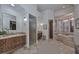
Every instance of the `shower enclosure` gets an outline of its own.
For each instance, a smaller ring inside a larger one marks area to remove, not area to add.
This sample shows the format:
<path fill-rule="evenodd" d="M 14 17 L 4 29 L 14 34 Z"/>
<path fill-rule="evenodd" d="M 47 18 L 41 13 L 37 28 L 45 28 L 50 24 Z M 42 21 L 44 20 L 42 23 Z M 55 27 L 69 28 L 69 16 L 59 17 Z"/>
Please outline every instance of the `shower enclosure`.
<path fill-rule="evenodd" d="M 29 14 L 29 44 L 31 45 L 35 43 L 36 43 L 36 17 L 32 15 Z"/>

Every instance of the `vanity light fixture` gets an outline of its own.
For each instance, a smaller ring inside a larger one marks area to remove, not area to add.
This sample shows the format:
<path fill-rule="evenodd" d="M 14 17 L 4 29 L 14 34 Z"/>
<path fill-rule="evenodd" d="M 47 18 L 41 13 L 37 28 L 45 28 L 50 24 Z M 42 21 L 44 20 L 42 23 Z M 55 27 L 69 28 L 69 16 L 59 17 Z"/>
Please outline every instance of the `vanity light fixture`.
<path fill-rule="evenodd" d="M 61 7 L 64 8 L 65 8 L 65 6 Z"/>
<path fill-rule="evenodd" d="M 40 23 L 41 27 L 43 24 L 44 23 Z"/>
<path fill-rule="evenodd" d="M 69 20 L 63 20 L 63 22 L 67 22 Z"/>
<path fill-rule="evenodd" d="M 14 4 L 9 4 L 14 7 L 16 5 Z"/>
<path fill-rule="evenodd" d="M 24 18 L 24 21 L 27 21 L 27 18 Z"/>
<path fill-rule="evenodd" d="M 74 18 L 69 19 L 72 20 L 74 20 Z"/>

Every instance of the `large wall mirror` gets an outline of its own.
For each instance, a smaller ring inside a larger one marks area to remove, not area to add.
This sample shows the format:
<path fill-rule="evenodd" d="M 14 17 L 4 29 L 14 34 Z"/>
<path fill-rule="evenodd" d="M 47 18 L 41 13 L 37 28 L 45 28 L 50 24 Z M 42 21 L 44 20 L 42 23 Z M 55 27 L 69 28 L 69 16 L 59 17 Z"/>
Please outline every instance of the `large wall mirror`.
<path fill-rule="evenodd" d="M 11 30 L 16 30 L 16 16 L 6 13 L 0 13 L 0 31 L 4 31 L 9 32 L 10 30 L 13 31 Z"/>
<path fill-rule="evenodd" d="M 3 31 L 16 30 L 16 16 L 6 13 L 2 13 L 3 25 L 2 23 L 3 27 Z"/>
<path fill-rule="evenodd" d="M 55 17 L 55 30 L 56 28 L 55 32 L 62 33 L 73 33 L 74 31 L 74 27 L 75 25 L 73 13 L 69 13 L 69 14 L 63 16 Z"/>

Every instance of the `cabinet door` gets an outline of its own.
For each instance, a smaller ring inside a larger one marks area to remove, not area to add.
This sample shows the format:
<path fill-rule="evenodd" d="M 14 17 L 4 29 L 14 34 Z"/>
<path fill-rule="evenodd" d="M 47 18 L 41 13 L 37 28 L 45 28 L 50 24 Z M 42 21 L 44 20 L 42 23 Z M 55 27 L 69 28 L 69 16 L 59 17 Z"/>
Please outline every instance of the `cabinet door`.
<path fill-rule="evenodd" d="M 0 53 L 3 53 L 5 50 L 5 40 L 3 39 L 4 40 L 0 40 Z"/>
<path fill-rule="evenodd" d="M 23 41 L 24 46 L 26 43 L 26 36 L 24 36 L 22 37 Z"/>
<path fill-rule="evenodd" d="M 11 51 L 11 50 L 19 48 L 25 45 L 26 43 L 26 36 L 17 36 L 19 37 L 14 37 L 1 40 L 0 41 L 0 53 L 7 52 L 7 51 Z"/>
<path fill-rule="evenodd" d="M 13 43 L 12 41 L 14 49 L 18 47 L 19 42 L 18 39 L 19 41 L 18 37 L 11 38 L 13 39 Z"/>
<path fill-rule="evenodd" d="M 11 38 L 7 38 L 9 39 L 5 39 L 5 49 L 6 47 L 5 51 L 11 51 L 9 50 L 13 49 L 13 39 Z"/>

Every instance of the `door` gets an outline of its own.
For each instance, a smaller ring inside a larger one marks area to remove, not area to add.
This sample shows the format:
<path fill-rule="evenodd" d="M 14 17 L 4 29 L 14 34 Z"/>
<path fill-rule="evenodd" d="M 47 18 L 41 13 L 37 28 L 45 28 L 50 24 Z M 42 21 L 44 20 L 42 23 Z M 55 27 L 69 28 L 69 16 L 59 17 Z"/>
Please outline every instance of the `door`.
<path fill-rule="evenodd" d="M 72 24 L 72 20 L 70 20 L 70 32 L 74 32 L 74 26 Z"/>
<path fill-rule="evenodd" d="M 53 20 L 49 20 L 49 38 L 52 39 L 53 39 Z"/>

